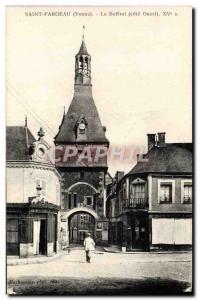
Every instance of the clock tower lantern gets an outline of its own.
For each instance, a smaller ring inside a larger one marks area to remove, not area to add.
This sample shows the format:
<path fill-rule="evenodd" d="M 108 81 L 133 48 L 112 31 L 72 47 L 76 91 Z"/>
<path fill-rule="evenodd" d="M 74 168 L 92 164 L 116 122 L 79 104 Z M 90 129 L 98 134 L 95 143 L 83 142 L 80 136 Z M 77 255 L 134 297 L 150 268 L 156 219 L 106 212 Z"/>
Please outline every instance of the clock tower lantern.
<path fill-rule="evenodd" d="M 81 84 L 91 85 L 91 57 L 87 51 L 84 39 L 84 34 L 83 37 L 80 49 L 78 53 L 75 57 L 75 83 L 76 85 Z"/>

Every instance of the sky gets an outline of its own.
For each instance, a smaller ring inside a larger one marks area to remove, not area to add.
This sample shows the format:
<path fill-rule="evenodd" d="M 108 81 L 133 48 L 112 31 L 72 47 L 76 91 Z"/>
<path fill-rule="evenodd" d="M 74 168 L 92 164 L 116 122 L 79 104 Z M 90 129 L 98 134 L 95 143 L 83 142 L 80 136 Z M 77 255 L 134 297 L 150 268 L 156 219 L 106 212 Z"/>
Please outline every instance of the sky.
<path fill-rule="evenodd" d="M 28 119 L 28 126 L 35 136 L 42 125 L 31 115 L 30 111 L 45 122 L 46 140 L 51 144 L 61 122 L 64 108 L 66 112 L 73 96 L 75 56 L 79 49 L 82 37 L 82 26 L 85 25 L 85 39 L 88 51 L 92 57 L 92 73 L 93 95 L 102 123 L 107 129 L 106 134 L 112 146 L 131 148 L 136 152 L 145 152 L 147 145 L 147 133 L 166 132 L 166 142 L 192 142 L 192 81 L 191 46 L 192 42 L 191 29 L 191 7 L 149 7 L 112 7 L 30 7 L 8 7 L 6 19 L 6 68 L 7 90 L 7 126 L 24 126 L 26 114 Z M 112 175 L 118 170 L 129 172 L 136 162 L 135 157 L 131 160 L 109 161 L 109 170 Z M 52 16 L 48 13 L 68 12 L 71 16 Z M 109 16 L 111 12 L 126 13 L 126 16 Z M 34 13 L 42 13 L 42 16 L 33 16 Z M 85 13 L 90 16 L 80 16 L 79 13 Z M 129 12 L 137 16 L 128 16 Z M 167 15 L 164 11 L 172 14 Z"/>

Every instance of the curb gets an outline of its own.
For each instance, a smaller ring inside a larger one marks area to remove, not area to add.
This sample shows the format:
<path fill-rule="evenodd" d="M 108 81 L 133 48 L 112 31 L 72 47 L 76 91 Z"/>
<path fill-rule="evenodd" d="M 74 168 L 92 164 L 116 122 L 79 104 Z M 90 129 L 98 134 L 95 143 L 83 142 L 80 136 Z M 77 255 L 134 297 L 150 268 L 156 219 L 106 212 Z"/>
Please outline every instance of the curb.
<path fill-rule="evenodd" d="M 113 250 L 103 247 L 105 248 L 103 248 L 105 252 L 111 253 L 124 254 L 179 254 L 192 253 L 192 251 L 177 251 L 179 250 L 175 251 L 128 251 L 124 252 L 117 250 Z"/>
<path fill-rule="evenodd" d="M 32 257 L 24 259 L 22 258 L 23 259 L 18 258 L 14 260 L 10 258 L 11 259 L 7 258 L 7 266 L 25 265 L 30 264 L 42 264 L 46 262 L 48 262 L 52 260 L 54 260 L 58 258 L 63 255 L 64 255 L 63 253 L 59 253 L 55 255 L 50 257 L 43 257 L 39 258 L 39 259 L 35 257 L 31 258 Z"/>

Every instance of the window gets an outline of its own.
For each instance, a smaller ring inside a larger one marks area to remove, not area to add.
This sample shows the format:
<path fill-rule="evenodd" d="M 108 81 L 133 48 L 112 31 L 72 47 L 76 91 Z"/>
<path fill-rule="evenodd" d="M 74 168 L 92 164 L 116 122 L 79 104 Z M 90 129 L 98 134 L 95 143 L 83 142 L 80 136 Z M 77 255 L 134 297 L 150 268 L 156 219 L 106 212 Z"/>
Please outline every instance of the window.
<path fill-rule="evenodd" d="M 145 184 L 143 183 L 139 183 L 141 184 L 133 184 L 132 187 L 132 198 L 137 199 L 144 199 L 145 197 Z"/>
<path fill-rule="evenodd" d="M 79 60 L 80 62 L 80 68 L 83 67 L 83 57 L 81 55 Z"/>
<path fill-rule="evenodd" d="M 93 205 L 93 197 L 91 196 L 85 196 L 85 205 Z"/>
<path fill-rule="evenodd" d="M 188 204 L 192 203 L 192 183 L 184 183 L 183 192 L 183 204 Z"/>
<path fill-rule="evenodd" d="M 8 219 L 7 222 L 7 243 L 18 243 L 18 220 L 16 219 Z"/>
<path fill-rule="evenodd" d="M 120 189 L 118 196 L 118 213 L 121 213 L 122 211 L 122 192 Z"/>
<path fill-rule="evenodd" d="M 85 57 L 85 61 L 84 68 L 87 68 L 88 66 L 88 57 Z"/>
<path fill-rule="evenodd" d="M 170 183 L 161 183 L 160 188 L 160 203 L 172 203 L 172 184 Z"/>
<path fill-rule="evenodd" d="M 93 209 L 96 210 L 96 194 L 94 194 L 93 197 Z"/>
<path fill-rule="evenodd" d="M 122 190 L 123 194 L 122 193 L 123 199 L 127 199 L 127 185 L 125 181 L 122 186 Z"/>
<path fill-rule="evenodd" d="M 80 225 L 85 225 L 86 223 L 86 215 L 80 215 Z"/>
<path fill-rule="evenodd" d="M 68 208 L 71 209 L 71 194 L 68 194 Z"/>
<path fill-rule="evenodd" d="M 77 194 L 75 192 L 74 197 L 74 207 L 77 207 Z"/>
<path fill-rule="evenodd" d="M 158 179 L 158 203 L 163 204 L 170 204 L 175 202 L 175 181 L 174 179 L 170 179 L 166 178 L 168 179 Z"/>
<path fill-rule="evenodd" d="M 82 170 L 80 173 L 80 179 L 84 179 L 84 172 Z"/>

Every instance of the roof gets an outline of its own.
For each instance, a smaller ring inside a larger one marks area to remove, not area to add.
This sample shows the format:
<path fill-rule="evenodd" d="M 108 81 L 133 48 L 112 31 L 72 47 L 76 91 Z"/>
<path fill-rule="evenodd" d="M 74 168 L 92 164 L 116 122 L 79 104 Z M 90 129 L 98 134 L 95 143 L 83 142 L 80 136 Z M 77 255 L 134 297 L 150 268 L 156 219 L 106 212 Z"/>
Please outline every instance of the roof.
<path fill-rule="evenodd" d="M 55 142 L 76 142 L 75 126 L 80 117 L 83 115 L 87 122 L 88 123 L 87 128 L 87 138 L 85 142 L 104 143 L 109 143 L 109 142 L 105 135 L 105 131 L 102 126 L 100 118 L 92 96 L 88 87 L 78 86 L 78 93 L 75 93 L 66 115 L 63 116 L 62 122 L 59 128 L 59 132 L 55 137 Z"/>
<path fill-rule="evenodd" d="M 28 150 L 28 146 L 37 140 L 35 138 L 27 127 L 19 126 L 7 126 L 6 129 L 6 160 L 8 161 L 12 161 L 31 160 L 29 159 Z"/>
<path fill-rule="evenodd" d="M 89 54 L 86 47 L 84 39 L 83 38 L 81 45 L 81 46 L 78 53 L 76 54 L 79 55 L 89 55 Z"/>
<path fill-rule="evenodd" d="M 148 161 L 139 161 L 135 166 L 127 175 L 133 174 L 146 173 L 192 173 L 192 143 L 167 143 L 165 146 L 161 147 L 154 146 L 144 157 Z"/>

